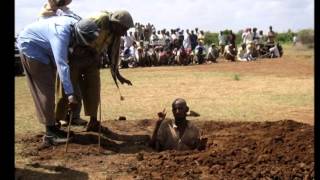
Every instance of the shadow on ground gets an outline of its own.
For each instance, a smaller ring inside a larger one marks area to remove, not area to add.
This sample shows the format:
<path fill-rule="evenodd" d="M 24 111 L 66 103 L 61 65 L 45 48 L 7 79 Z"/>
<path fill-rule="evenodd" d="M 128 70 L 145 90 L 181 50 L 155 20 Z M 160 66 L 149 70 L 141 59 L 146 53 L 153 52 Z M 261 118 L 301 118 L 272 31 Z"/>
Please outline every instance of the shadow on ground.
<path fill-rule="evenodd" d="M 38 169 L 30 168 L 23 168 L 25 169 L 17 168 L 15 170 L 15 180 L 44 180 L 42 179 L 51 180 L 58 180 L 56 179 L 63 180 L 73 179 L 82 180 L 87 180 L 89 179 L 87 173 L 78 171 L 60 166 L 56 166 L 44 165 L 37 164 L 39 165 L 33 165 Z"/>

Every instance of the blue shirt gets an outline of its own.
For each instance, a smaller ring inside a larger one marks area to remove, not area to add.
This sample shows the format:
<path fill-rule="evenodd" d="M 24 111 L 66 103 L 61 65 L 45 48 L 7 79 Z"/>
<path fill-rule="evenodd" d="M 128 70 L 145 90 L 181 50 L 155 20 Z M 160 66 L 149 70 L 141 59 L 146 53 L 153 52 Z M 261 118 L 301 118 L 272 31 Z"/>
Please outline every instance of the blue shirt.
<path fill-rule="evenodd" d="M 45 64 L 49 64 L 51 60 L 56 65 L 58 73 L 66 94 L 70 94 L 74 93 L 72 84 L 70 78 L 70 71 L 68 63 L 68 47 L 70 42 L 71 34 L 71 26 L 69 25 L 76 23 L 78 20 L 74 18 L 66 16 L 56 16 L 49 18 L 40 20 L 25 27 L 23 31 L 20 32 L 17 41 L 17 45 L 20 51 L 27 57 Z"/>

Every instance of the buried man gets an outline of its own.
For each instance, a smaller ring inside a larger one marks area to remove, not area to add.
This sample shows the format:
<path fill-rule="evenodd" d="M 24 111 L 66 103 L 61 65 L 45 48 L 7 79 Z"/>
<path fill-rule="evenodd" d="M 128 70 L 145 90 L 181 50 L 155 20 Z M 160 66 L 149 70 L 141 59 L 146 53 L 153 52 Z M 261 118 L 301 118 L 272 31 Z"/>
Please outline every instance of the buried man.
<path fill-rule="evenodd" d="M 159 118 L 151 140 L 150 145 L 158 151 L 167 150 L 191 150 L 195 149 L 202 150 L 204 149 L 208 138 L 200 138 L 200 130 L 188 120 L 186 119 L 187 113 L 189 109 L 185 100 L 181 98 L 178 98 L 172 102 L 172 112 L 174 116 L 174 120 L 170 119 L 164 120 L 166 115 L 165 111 L 158 113 Z M 198 116 L 199 114 L 192 112 L 194 115 Z"/>

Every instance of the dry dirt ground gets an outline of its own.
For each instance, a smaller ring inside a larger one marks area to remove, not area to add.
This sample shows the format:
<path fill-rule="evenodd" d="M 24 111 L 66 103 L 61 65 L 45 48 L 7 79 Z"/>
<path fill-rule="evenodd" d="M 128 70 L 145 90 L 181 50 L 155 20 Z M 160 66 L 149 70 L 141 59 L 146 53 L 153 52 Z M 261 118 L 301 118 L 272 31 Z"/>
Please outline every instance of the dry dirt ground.
<path fill-rule="evenodd" d="M 192 120 L 203 131 L 203 135 L 209 139 L 205 150 L 184 151 L 180 152 L 172 151 L 155 152 L 144 143 L 136 141 L 140 135 L 151 135 L 156 121 L 155 119 L 150 119 L 131 121 L 121 121 L 111 120 L 103 122 L 103 126 L 111 130 L 101 137 L 101 147 L 99 153 L 98 144 L 98 137 L 96 133 L 86 133 L 83 127 L 72 127 L 75 135 L 68 149 L 68 153 L 65 153 L 65 144 L 45 149 L 37 149 L 41 141 L 42 134 L 30 134 L 16 138 L 16 145 L 22 146 L 23 151 L 18 153 L 26 162 L 16 162 L 16 179 L 151 179 L 279 179 L 299 179 L 303 180 L 314 179 L 314 127 L 312 122 L 305 123 L 304 117 L 309 114 L 301 114 L 301 119 L 296 121 L 290 120 L 277 120 L 270 122 L 224 122 L 212 120 L 204 121 Z M 269 60 L 264 62 L 259 61 L 250 63 L 239 63 L 237 71 L 249 72 L 259 74 L 273 74 L 277 76 L 313 76 L 313 66 L 303 62 L 279 61 Z M 236 66 L 229 66 L 230 62 L 223 62 L 213 65 L 206 65 L 199 66 L 203 71 L 210 70 L 228 71 Z M 263 70 L 258 64 L 264 63 Z"/>
<path fill-rule="evenodd" d="M 60 145 L 53 148 L 38 150 L 41 139 L 41 134 L 28 137 L 22 137 L 16 142 L 24 145 L 24 150 L 20 155 L 31 159 L 24 168 L 16 168 L 16 179 L 134 179 L 314 179 L 314 140 L 313 136 L 314 132 L 313 126 L 290 120 L 283 120 L 272 122 L 241 122 L 193 121 L 203 132 L 204 136 L 209 139 L 205 150 L 184 151 L 180 152 L 174 151 L 155 152 L 144 143 L 135 141 L 139 135 L 150 135 L 154 127 L 156 120 L 142 120 L 138 121 L 106 121 L 103 126 L 113 130 L 101 137 L 101 146 L 99 154 L 97 133 L 85 133 L 81 127 L 73 128 L 76 134 L 68 147 L 69 152 L 65 153 L 65 145 Z M 122 137 L 123 134 L 130 135 Z"/>

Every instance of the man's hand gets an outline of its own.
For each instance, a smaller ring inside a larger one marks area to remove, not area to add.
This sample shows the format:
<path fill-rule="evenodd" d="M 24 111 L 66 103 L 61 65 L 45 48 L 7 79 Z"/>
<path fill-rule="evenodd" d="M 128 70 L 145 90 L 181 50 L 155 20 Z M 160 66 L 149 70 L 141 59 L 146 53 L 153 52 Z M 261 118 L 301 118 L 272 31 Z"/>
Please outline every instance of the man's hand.
<path fill-rule="evenodd" d="M 117 74 L 117 78 L 120 82 L 122 84 L 127 83 L 125 84 L 132 85 L 131 81 L 125 78 L 118 73 Z"/>
<path fill-rule="evenodd" d="M 206 145 L 208 140 L 208 138 L 204 137 L 206 138 L 200 138 L 200 140 L 197 148 L 200 152 L 201 151 L 206 149 Z"/>
<path fill-rule="evenodd" d="M 78 102 L 75 96 L 73 95 L 69 95 L 68 98 L 68 110 L 75 111 L 78 105 Z"/>
<path fill-rule="evenodd" d="M 158 112 L 157 114 L 160 120 L 161 118 L 162 120 L 165 119 L 166 115 L 166 109 L 164 108 L 162 112 Z"/>
<path fill-rule="evenodd" d="M 132 85 L 131 81 L 124 78 L 122 79 L 124 80 L 120 81 L 122 84 L 125 83 L 132 86 Z"/>

